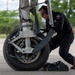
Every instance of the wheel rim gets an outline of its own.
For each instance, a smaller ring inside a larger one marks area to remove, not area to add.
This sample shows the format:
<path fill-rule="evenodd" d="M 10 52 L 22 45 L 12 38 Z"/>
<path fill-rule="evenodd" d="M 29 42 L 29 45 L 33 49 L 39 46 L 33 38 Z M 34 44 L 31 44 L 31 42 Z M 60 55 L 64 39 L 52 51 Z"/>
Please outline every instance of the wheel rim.
<path fill-rule="evenodd" d="M 16 57 L 20 62 L 25 63 L 32 63 L 36 61 L 39 57 L 41 53 L 40 51 L 36 54 L 35 55 L 29 54 L 23 54 L 19 52 L 16 48 L 14 48 L 14 52 Z M 23 48 L 25 46 L 24 43 L 24 39 L 21 39 L 16 42 L 16 43 L 19 47 Z M 35 39 L 31 39 L 31 47 L 35 48 L 36 47 L 38 43 Z"/>

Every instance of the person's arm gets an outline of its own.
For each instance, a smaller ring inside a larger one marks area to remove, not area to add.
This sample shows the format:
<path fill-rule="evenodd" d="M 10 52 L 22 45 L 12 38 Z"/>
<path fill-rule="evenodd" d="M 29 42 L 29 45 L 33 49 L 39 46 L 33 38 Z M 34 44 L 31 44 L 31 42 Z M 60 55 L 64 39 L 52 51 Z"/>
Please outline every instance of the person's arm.
<path fill-rule="evenodd" d="M 46 33 L 47 32 L 48 33 L 51 28 L 52 28 L 50 24 L 49 23 L 49 19 L 46 19 L 46 28 L 44 29 L 39 29 L 44 32 L 42 33 Z"/>
<path fill-rule="evenodd" d="M 64 15 L 63 14 L 59 12 L 55 12 L 53 19 L 54 17 L 54 22 L 53 20 L 54 24 L 54 29 L 58 31 L 61 31 L 63 29 L 64 21 Z"/>

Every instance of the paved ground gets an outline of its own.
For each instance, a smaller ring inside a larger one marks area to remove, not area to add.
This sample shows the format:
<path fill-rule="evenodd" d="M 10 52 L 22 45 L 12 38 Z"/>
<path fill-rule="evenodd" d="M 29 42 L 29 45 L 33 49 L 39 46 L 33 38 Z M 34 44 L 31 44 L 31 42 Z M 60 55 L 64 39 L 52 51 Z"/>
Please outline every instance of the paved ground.
<path fill-rule="evenodd" d="M 56 72 L 52 71 L 54 72 L 48 71 L 49 72 L 45 71 L 20 71 L 22 72 L 18 71 L 15 71 L 9 67 L 5 61 L 3 55 L 3 51 L 2 53 L 3 49 L 3 44 L 5 40 L 6 39 L 0 39 L 0 75 L 75 75 L 75 70 L 70 70 L 66 72 L 62 72 L 54 71 Z M 49 57 L 48 62 L 54 62 L 60 60 L 67 64 L 69 67 L 70 69 L 71 65 L 65 62 L 58 54 L 58 47 L 56 50 L 51 53 Z M 73 54 L 75 57 L 75 39 L 72 45 L 71 44 L 70 53 Z"/>

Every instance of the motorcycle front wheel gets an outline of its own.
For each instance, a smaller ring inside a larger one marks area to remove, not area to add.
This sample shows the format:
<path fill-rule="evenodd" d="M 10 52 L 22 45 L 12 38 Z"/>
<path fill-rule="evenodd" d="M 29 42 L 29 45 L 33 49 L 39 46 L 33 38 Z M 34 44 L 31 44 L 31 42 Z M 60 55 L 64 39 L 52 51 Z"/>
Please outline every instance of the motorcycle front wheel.
<path fill-rule="evenodd" d="M 6 39 L 4 43 L 3 50 L 3 54 L 6 61 L 9 66 L 13 69 L 19 71 L 33 71 L 38 70 L 45 64 L 47 60 L 49 55 L 49 51 L 47 46 L 44 47 L 44 48 L 34 55 L 30 54 L 23 54 L 20 52 L 18 52 L 18 51 L 10 42 L 16 34 L 18 31 L 18 29 L 14 30 L 16 31 L 12 31 Z M 31 47 L 35 47 L 34 48 L 38 45 L 40 40 L 38 39 L 33 38 L 29 39 L 31 40 Z M 24 39 L 20 39 L 15 42 L 19 47 L 23 48 L 25 46 L 24 43 Z"/>

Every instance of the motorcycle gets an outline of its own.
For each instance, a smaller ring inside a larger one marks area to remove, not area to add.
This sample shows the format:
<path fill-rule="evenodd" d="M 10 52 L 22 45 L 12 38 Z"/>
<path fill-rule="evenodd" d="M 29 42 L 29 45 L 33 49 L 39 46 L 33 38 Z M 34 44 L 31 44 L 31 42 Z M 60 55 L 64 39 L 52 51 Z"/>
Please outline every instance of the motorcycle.
<path fill-rule="evenodd" d="M 42 33 L 40 32 L 38 18 L 37 19 L 37 14 L 35 5 L 38 5 L 37 0 L 19 0 L 19 11 L 20 23 L 19 27 L 11 32 L 6 39 L 4 43 L 3 50 L 3 54 L 6 61 L 9 66 L 13 69 L 19 71 L 33 71 L 38 70 L 45 64 L 48 59 L 49 55 L 49 43 L 48 43 L 55 32 L 54 30 L 50 30 L 46 36 Z M 51 9 L 50 0 L 47 0 L 48 5 L 49 7 L 49 11 L 48 11 L 50 15 L 50 20 L 52 23 L 53 26 L 52 12 Z M 33 25 L 33 21 L 30 18 L 30 13 L 32 13 L 33 14 L 35 19 L 35 23 Z"/>

